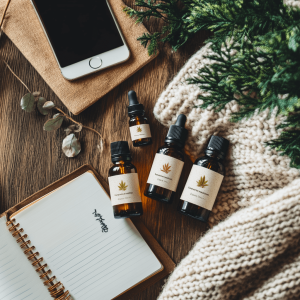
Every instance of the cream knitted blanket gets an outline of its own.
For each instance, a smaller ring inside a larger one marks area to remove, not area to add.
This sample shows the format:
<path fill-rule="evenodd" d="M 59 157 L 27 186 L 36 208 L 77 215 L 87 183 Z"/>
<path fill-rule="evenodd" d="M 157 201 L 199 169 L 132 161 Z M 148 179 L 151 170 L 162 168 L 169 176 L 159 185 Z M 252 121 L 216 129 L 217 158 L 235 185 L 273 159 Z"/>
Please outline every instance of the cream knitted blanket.
<path fill-rule="evenodd" d="M 158 300 L 194 300 L 198 299 L 217 300 L 261 300 L 265 299 L 272 300 L 300 300 L 300 294 L 300 178 L 287 187 L 268 197 L 262 201 L 239 211 L 225 221 L 218 224 L 201 239 L 175 270 L 171 276 L 161 295 Z"/>
<path fill-rule="evenodd" d="M 189 134 L 185 151 L 194 159 L 202 153 L 210 135 L 217 134 L 230 140 L 230 148 L 226 161 L 226 174 L 209 221 L 211 226 L 216 224 L 240 208 L 244 208 L 212 229 L 199 241 L 191 252 L 180 264 L 170 278 L 159 300 L 200 299 L 300 299 L 300 198 L 299 194 L 300 186 L 299 171 L 289 167 L 289 159 L 264 146 L 265 142 L 278 137 L 280 133 L 276 128 L 280 120 L 274 113 L 269 119 L 267 111 L 238 123 L 230 122 L 231 113 L 239 109 L 233 100 L 223 111 L 216 113 L 209 109 L 193 108 L 202 102 L 197 97 L 203 93 L 197 86 L 187 84 L 186 79 L 197 75 L 198 68 L 211 62 L 203 56 L 208 54 L 210 49 L 208 44 L 195 54 L 186 64 L 161 95 L 154 109 L 155 116 L 162 124 L 169 126 L 174 123 L 178 115 L 182 113 L 186 115 Z"/>
<path fill-rule="evenodd" d="M 210 225 L 213 225 L 241 207 L 246 207 L 252 204 L 259 202 L 265 197 L 284 187 L 300 175 L 298 170 L 289 167 L 290 159 L 284 156 L 280 156 L 276 151 L 265 147 L 264 143 L 279 136 L 280 132 L 276 128 L 280 120 L 274 113 L 268 119 L 268 110 L 247 120 L 237 123 L 230 122 L 232 112 L 236 112 L 238 108 L 234 100 L 219 113 L 215 113 L 209 109 L 193 108 L 203 102 L 197 98 L 203 93 L 196 85 L 187 84 L 186 79 L 197 75 L 199 68 L 210 63 L 204 56 L 211 51 L 208 44 L 195 54 L 186 64 L 161 95 L 154 108 L 154 115 L 162 124 L 168 127 L 175 122 L 179 114 L 185 114 L 187 118 L 186 128 L 190 131 L 185 150 L 191 156 L 192 160 L 200 156 L 207 144 L 208 138 L 213 134 L 221 135 L 230 141 L 230 146 L 226 161 L 226 174 L 209 220 Z"/>

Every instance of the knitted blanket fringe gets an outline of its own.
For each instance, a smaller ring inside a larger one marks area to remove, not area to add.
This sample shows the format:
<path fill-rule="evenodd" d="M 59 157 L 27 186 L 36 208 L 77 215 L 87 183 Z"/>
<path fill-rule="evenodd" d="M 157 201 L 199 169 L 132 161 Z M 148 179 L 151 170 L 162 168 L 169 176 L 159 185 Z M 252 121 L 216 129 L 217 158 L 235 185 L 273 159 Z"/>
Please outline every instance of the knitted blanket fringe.
<path fill-rule="evenodd" d="M 226 160 L 226 174 L 209 220 L 210 226 L 216 225 L 202 238 L 197 243 L 188 255 L 177 267 L 171 276 L 158 300 L 227 299 L 233 300 L 292 299 L 300 299 L 300 198 L 299 193 L 300 187 L 299 170 L 289 167 L 290 159 L 265 146 L 265 142 L 277 138 L 281 132 L 275 128 L 281 121 L 273 111 L 268 118 L 269 111 L 265 111 L 239 123 L 230 122 L 231 114 L 239 109 L 234 99 L 218 114 L 209 109 L 193 108 L 202 102 L 201 97 L 203 93 L 197 86 L 187 84 L 186 79 L 197 75 L 199 69 L 210 62 L 205 56 L 211 52 L 208 44 L 197 52 L 179 72 L 159 98 L 154 109 L 154 115 L 163 124 L 168 127 L 174 123 L 181 112 L 187 116 L 186 128 L 190 131 L 185 150 L 193 160 L 201 155 L 210 135 L 215 134 L 223 136 L 230 141 L 230 148 Z"/>

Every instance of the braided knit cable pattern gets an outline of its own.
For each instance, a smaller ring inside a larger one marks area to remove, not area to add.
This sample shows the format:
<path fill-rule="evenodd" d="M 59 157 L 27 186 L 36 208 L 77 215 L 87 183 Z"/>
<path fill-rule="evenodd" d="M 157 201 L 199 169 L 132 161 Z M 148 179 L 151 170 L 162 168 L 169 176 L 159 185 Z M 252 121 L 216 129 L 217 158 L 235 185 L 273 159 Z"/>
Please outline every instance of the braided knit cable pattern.
<path fill-rule="evenodd" d="M 158 300 L 198 300 L 202 299 L 225 300 L 257 300 L 270 299 L 293 300 L 300 299 L 300 179 L 296 179 L 290 185 L 267 197 L 262 201 L 240 210 L 223 222 L 221 222 L 207 233 L 195 246 L 188 255 L 179 265 L 172 274 Z"/>
<path fill-rule="evenodd" d="M 265 147 L 264 143 L 278 137 L 281 132 L 275 128 L 283 120 L 276 116 L 274 111 L 268 119 L 268 110 L 238 123 L 230 123 L 231 113 L 238 111 L 238 106 L 234 100 L 218 113 L 209 109 L 193 108 L 202 103 L 201 95 L 205 93 L 193 84 L 187 84 L 186 79 L 197 75 L 200 68 L 211 63 L 205 56 L 212 52 L 208 43 L 193 56 L 189 60 L 161 95 L 154 108 L 154 115 L 163 125 L 168 126 L 174 124 L 179 114 L 185 114 L 187 118 L 186 128 L 190 131 L 185 149 L 193 161 L 202 154 L 209 138 L 213 134 L 221 135 L 230 141 L 230 148 L 226 160 L 226 174 L 209 220 L 210 226 L 216 224 L 241 207 L 247 207 L 254 203 L 260 202 L 264 198 L 287 185 L 300 175 L 298 170 L 289 167 L 290 159 L 285 156 L 281 156 L 275 151 Z"/>

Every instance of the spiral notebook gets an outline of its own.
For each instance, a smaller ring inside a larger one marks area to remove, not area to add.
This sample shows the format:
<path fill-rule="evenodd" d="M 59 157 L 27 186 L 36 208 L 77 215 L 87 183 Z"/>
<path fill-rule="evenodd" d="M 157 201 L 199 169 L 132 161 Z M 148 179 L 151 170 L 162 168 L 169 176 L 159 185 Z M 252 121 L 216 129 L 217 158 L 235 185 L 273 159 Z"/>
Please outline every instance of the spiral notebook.
<path fill-rule="evenodd" d="M 174 267 L 173 262 L 139 221 L 134 225 L 130 219 L 115 220 L 113 216 L 110 199 L 90 166 L 85 166 L 60 181 L 39 192 L 5 213 L 0 219 L 0 300 L 46 299 L 102 300 L 117 299 L 127 299 L 134 294 L 167 275 Z"/>

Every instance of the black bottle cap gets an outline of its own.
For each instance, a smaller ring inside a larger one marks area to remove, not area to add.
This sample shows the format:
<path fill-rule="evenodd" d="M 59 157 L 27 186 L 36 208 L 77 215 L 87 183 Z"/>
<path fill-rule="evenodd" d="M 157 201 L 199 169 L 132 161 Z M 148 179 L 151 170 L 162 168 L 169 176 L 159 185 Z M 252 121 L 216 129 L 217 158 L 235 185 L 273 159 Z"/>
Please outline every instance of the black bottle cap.
<path fill-rule="evenodd" d="M 140 113 L 144 113 L 144 106 L 138 102 L 136 92 L 132 90 L 128 92 L 129 105 L 128 108 L 128 115 L 131 116 Z"/>
<path fill-rule="evenodd" d="M 112 162 L 115 162 L 121 159 L 122 157 L 122 160 L 131 160 L 131 154 L 129 148 L 128 142 L 126 141 L 119 141 L 111 143 L 111 158 Z"/>
<path fill-rule="evenodd" d="M 179 147 L 183 148 L 187 137 L 188 133 L 187 129 L 185 129 L 186 116 L 184 114 L 180 114 L 177 119 L 176 123 L 173 125 L 171 125 L 165 140 L 165 142 L 171 143 L 169 142 L 176 143 Z"/>
<path fill-rule="evenodd" d="M 209 141 L 207 148 L 209 150 L 216 151 L 220 152 L 219 153 L 220 158 L 225 158 L 228 150 L 229 145 L 229 141 L 223 137 L 212 135 Z"/>

